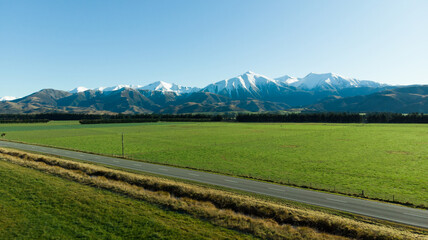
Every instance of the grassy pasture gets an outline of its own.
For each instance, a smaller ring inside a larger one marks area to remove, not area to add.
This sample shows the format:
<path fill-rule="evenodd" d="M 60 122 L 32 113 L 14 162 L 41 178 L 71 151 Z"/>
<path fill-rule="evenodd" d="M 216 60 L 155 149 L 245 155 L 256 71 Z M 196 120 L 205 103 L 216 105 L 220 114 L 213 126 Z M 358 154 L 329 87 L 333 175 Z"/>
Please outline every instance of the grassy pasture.
<path fill-rule="evenodd" d="M 351 219 L 309 209 L 274 203 L 256 198 L 213 189 L 167 179 L 114 170 L 108 168 L 51 157 L 14 150 L 0 148 L 0 160 L 37 170 L 83 184 L 107 190 L 165 208 L 175 212 L 185 213 L 221 227 L 224 227 L 251 234 L 262 239 L 330 239 L 394 239 L 422 239 L 426 233 L 425 231 L 385 225 L 380 222 L 366 219 L 362 222 Z M 2 189 L 6 194 L 22 187 L 22 180 L 19 186 L 12 184 L 14 189 Z M 48 196 L 36 198 L 44 203 L 53 204 Z M 67 206 L 80 200 L 75 199 L 67 202 Z M 100 214 L 96 211 L 91 211 L 95 216 Z M 5 175 L 5 179 L 9 181 L 10 175 Z M 114 208 L 116 204 L 108 204 Z M 9 219 L 15 219 L 8 215 Z M 219 238 L 213 234 L 213 238 Z M 9 209 L 6 205 L 5 209 Z"/>
<path fill-rule="evenodd" d="M 0 239 L 143 239 L 253 239 L 253 237 L 211 224 L 192 217 L 188 215 L 165 210 L 153 204 L 133 199 L 104 190 L 98 189 L 9 163 L 0 160 Z"/>
<path fill-rule="evenodd" d="M 396 200 L 428 205 L 428 179 L 425 175 L 428 171 L 428 126 L 421 124 L 303 124 L 293 123 L 284 124 L 246 123 L 156 123 L 80 125 L 76 122 L 53 122 L 46 124 L 0 124 L 0 132 L 5 132 L 7 139 L 112 155 L 121 155 L 121 134 L 124 133 L 126 156 L 147 161 L 208 170 L 235 175 L 248 176 L 278 182 L 291 183 L 351 193 L 359 193 L 363 190 L 369 196 L 392 200 L 393 195 Z"/>

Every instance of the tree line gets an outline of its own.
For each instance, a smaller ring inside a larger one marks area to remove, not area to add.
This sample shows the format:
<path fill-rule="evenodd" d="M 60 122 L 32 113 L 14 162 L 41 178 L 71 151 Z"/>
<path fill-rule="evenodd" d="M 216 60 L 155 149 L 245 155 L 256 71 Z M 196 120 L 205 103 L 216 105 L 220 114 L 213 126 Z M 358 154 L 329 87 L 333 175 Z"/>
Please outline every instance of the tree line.
<path fill-rule="evenodd" d="M 167 122 L 199 122 L 222 121 L 222 115 L 198 114 L 145 114 L 129 115 L 120 114 L 116 115 L 103 116 L 101 119 L 86 119 L 80 120 L 80 124 L 87 124 L 110 123 L 130 123 L 151 122 L 156 122 L 160 121 Z"/>
<path fill-rule="evenodd" d="M 235 117 L 237 122 L 311 122 L 338 123 L 428 123 L 428 115 L 420 113 L 405 114 L 395 113 L 371 113 L 367 114 L 351 113 L 337 113 L 331 112 L 329 113 L 299 113 L 277 114 L 270 113 L 244 114 L 239 114 Z"/>
<path fill-rule="evenodd" d="M 407 114 L 393 113 L 371 113 L 366 116 L 367 122 L 372 123 L 428 123 L 428 114 L 416 113 Z"/>
<path fill-rule="evenodd" d="M 2 124 L 13 123 L 46 123 L 50 121 L 51 120 L 45 119 L 0 119 L 0 123 Z"/>
<path fill-rule="evenodd" d="M 16 122 L 25 121 L 32 121 L 41 120 L 45 121 L 58 120 L 72 120 L 93 119 L 100 119 L 104 116 L 103 115 L 91 114 L 69 113 L 40 113 L 36 114 L 0 114 L 0 121 L 18 121 Z"/>
<path fill-rule="evenodd" d="M 420 113 L 403 114 L 397 113 L 370 113 L 366 114 L 350 113 L 337 113 L 331 112 L 329 113 L 287 113 L 283 114 L 277 113 L 240 113 L 233 116 L 227 113 L 214 115 L 212 114 L 117 114 L 113 115 L 103 114 L 84 114 L 62 113 L 19 114 L 0 114 L 0 123 L 35 123 L 48 122 L 52 120 L 79 120 L 81 124 L 114 123 L 128 123 L 151 122 L 165 121 L 166 122 L 200 122 L 221 121 L 252 122 L 314 122 L 337 123 L 428 123 L 428 115 Z"/>

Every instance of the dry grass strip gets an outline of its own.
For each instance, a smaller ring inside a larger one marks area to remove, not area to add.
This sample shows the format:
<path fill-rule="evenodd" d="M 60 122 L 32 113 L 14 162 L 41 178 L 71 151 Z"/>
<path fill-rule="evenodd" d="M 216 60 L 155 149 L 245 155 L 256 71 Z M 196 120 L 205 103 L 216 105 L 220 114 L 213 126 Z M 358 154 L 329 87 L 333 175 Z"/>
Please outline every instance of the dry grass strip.
<path fill-rule="evenodd" d="M 136 198 L 160 205 L 172 210 L 185 212 L 199 218 L 205 219 L 217 225 L 253 234 L 264 239 L 344 239 L 348 238 L 365 239 L 428 239 L 426 235 L 417 234 L 407 231 L 386 226 L 365 223 L 333 215 L 312 210 L 295 208 L 232 193 L 165 179 L 120 171 L 94 165 L 13 150 L 0 148 L 0 157 L 17 164 L 36 169 L 63 177 L 82 183 L 110 190 Z"/>

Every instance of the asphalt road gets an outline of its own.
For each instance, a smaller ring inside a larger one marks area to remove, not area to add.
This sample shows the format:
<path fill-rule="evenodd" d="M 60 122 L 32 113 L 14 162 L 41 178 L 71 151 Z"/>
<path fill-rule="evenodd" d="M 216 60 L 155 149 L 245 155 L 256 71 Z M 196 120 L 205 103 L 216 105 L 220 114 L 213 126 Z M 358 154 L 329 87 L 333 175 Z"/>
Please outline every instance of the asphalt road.
<path fill-rule="evenodd" d="M 400 223 L 428 229 L 428 211 L 390 204 L 367 200 L 332 194 L 284 186 L 251 180 L 185 169 L 141 162 L 97 155 L 58 149 L 11 142 L 0 141 L 0 147 L 6 147 L 49 154 L 103 164 L 145 172 L 152 173 L 214 185 L 255 193 L 261 194 L 304 203 L 343 211 Z"/>

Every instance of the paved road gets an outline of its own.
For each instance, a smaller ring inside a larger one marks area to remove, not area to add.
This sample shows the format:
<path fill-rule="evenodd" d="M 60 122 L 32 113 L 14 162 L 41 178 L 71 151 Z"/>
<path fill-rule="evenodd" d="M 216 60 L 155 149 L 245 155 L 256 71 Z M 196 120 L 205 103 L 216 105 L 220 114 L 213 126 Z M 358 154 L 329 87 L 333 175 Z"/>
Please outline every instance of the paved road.
<path fill-rule="evenodd" d="M 373 201 L 354 198 L 332 194 L 313 191 L 295 188 L 262 182 L 203 172 L 179 168 L 121 159 L 58 149 L 10 142 L 0 141 L 0 147 L 7 147 L 44 153 L 65 157 L 93 162 L 146 172 L 204 183 L 266 195 L 324 207 L 391 221 L 428 229 L 428 211 L 389 204 Z"/>

